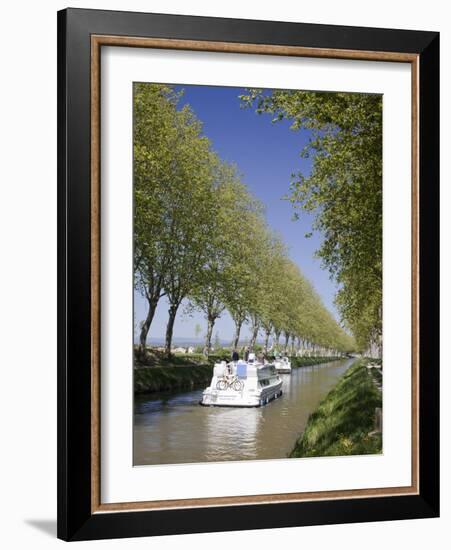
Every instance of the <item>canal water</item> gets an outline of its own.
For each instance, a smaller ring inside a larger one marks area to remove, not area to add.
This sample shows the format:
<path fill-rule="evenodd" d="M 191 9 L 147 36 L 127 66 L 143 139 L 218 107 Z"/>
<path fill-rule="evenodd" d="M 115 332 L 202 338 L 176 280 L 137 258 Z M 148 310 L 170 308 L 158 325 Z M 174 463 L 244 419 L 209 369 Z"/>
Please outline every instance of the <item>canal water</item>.
<path fill-rule="evenodd" d="M 238 408 L 204 407 L 199 405 L 203 389 L 181 393 L 153 393 L 146 396 L 140 395 L 135 398 L 134 423 L 134 465 L 167 464 L 236 460 L 285 458 L 292 449 L 297 438 L 303 430 L 309 416 L 354 360 L 352 359 L 293 369 L 291 375 L 283 374 L 282 397 L 261 408 Z"/>

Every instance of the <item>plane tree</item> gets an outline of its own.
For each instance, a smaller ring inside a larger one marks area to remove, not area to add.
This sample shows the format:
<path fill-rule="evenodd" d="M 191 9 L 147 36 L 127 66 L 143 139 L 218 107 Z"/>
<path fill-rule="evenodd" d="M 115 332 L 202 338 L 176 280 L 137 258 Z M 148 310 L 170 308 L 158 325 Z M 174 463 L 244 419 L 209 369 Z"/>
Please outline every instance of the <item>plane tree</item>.
<path fill-rule="evenodd" d="M 203 136 L 201 124 L 189 108 L 185 107 L 177 113 L 176 122 L 177 138 L 173 144 L 176 155 L 173 164 L 172 180 L 166 189 L 166 214 L 165 212 L 167 235 L 165 253 L 169 265 L 164 274 L 163 284 L 169 305 L 165 345 L 166 354 L 170 355 L 172 342 L 174 322 L 181 303 L 203 279 L 203 269 L 208 259 L 209 251 L 210 231 L 214 224 L 215 208 L 215 200 L 213 184 L 217 159 L 211 148 L 209 140 Z"/>
<path fill-rule="evenodd" d="M 267 228 L 262 204 L 249 193 L 235 167 L 223 162 L 213 150 L 210 142 L 203 134 L 202 125 L 188 105 L 180 107 L 181 94 L 169 86 L 137 83 L 134 87 L 134 258 L 135 286 L 145 298 L 148 305 L 146 319 L 141 323 L 140 348 L 144 351 L 150 327 L 159 301 L 164 295 L 169 305 L 165 344 L 166 353 L 170 355 L 175 320 L 182 302 L 187 301 L 194 307 L 202 311 L 207 322 L 205 353 L 209 352 L 215 323 L 227 308 L 235 323 L 234 348 L 238 346 L 241 329 L 245 322 L 251 322 L 250 346 L 255 347 L 258 334 L 263 329 L 265 336 L 265 349 L 268 350 L 270 334 L 274 333 L 277 346 L 282 333 L 294 349 L 295 342 L 331 349 L 343 349 L 345 334 L 322 304 L 320 299 L 299 269 L 290 259 L 281 239 Z M 359 318 L 356 310 L 361 307 L 360 294 L 372 283 L 354 270 L 351 261 L 345 268 L 337 269 L 337 279 L 353 281 L 353 285 L 343 283 L 342 308 L 351 327 L 362 335 L 372 322 L 373 309 L 377 304 L 377 298 Z"/>
<path fill-rule="evenodd" d="M 174 152 L 170 146 L 175 140 L 173 122 L 176 115 L 176 106 L 180 96 L 169 87 L 135 83 L 133 96 L 134 106 L 134 141 L 133 145 L 134 161 L 134 261 L 135 286 L 147 301 L 147 315 L 140 328 L 140 349 L 144 351 L 149 330 L 159 301 L 165 294 L 163 286 L 164 276 L 169 264 L 166 252 L 167 227 L 165 189 L 172 179 L 172 168 L 174 160 Z"/>
<path fill-rule="evenodd" d="M 285 119 L 290 121 L 292 131 L 307 129 L 312 137 L 301 152 L 306 161 L 304 169 L 293 173 L 289 197 L 299 216 L 304 211 L 315 213 L 314 230 L 318 230 L 325 236 L 317 254 L 340 286 L 336 302 L 346 326 L 353 331 L 360 346 L 364 348 L 374 341 L 381 342 L 382 250 L 382 96 L 375 94 L 312 92 L 289 90 L 274 90 L 270 93 L 252 88 L 240 99 L 245 106 L 252 107 L 260 114 L 268 113 L 274 123 Z"/>
<path fill-rule="evenodd" d="M 245 318 L 246 288 L 248 284 L 248 270 L 252 263 L 248 239 L 249 222 L 260 216 L 261 204 L 249 194 L 245 185 L 240 181 L 240 177 L 235 167 L 218 160 L 214 188 L 214 212 L 206 246 L 206 258 L 198 282 L 189 297 L 193 307 L 203 311 L 207 324 L 204 352 L 207 356 L 211 347 L 211 341 L 214 325 L 227 307 L 236 315 L 235 319 L 237 326 L 237 340 L 239 337 L 239 331 Z"/>
<path fill-rule="evenodd" d="M 135 250 L 134 256 L 136 285 L 148 302 L 148 313 L 141 330 L 140 341 L 141 348 L 145 347 L 147 336 L 159 299 L 164 295 L 169 304 L 165 346 L 166 353 L 170 354 L 175 319 L 181 303 L 198 283 L 207 258 L 209 233 L 214 215 L 214 181 L 217 158 L 213 152 L 209 141 L 202 133 L 202 125 L 188 106 L 179 108 L 180 93 L 176 93 L 171 87 L 151 84 L 134 84 L 134 158 L 135 212 L 134 226 Z"/>

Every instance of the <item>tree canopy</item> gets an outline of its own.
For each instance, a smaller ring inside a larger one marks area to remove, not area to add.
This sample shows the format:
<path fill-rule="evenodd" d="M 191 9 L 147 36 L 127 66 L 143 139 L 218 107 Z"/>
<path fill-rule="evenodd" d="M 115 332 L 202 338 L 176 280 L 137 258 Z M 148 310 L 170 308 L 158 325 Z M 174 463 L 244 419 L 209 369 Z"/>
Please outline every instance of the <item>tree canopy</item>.
<path fill-rule="evenodd" d="M 141 346 L 145 345 L 146 338 L 159 299 L 165 294 L 169 303 L 169 320 L 166 337 L 166 347 L 170 351 L 174 320 L 181 302 L 197 285 L 203 274 L 203 268 L 208 259 L 210 230 L 214 213 L 215 199 L 213 189 L 214 175 L 217 159 L 211 149 L 209 140 L 203 136 L 201 124 L 188 107 L 176 109 L 180 95 L 167 86 L 136 83 L 134 90 L 134 183 L 135 213 L 134 228 L 136 284 L 149 303 L 149 312 L 141 334 Z"/>
<path fill-rule="evenodd" d="M 202 312 L 207 322 L 204 353 L 209 353 L 215 323 L 226 310 L 230 313 L 236 328 L 232 346 L 238 347 L 241 328 L 247 321 L 251 326 L 251 347 L 255 347 L 258 335 L 263 333 L 267 349 L 271 335 L 273 347 L 280 347 L 280 336 L 285 335 L 284 347 L 309 352 L 322 351 L 328 353 L 350 351 L 354 345 L 352 339 L 338 324 L 321 302 L 320 298 L 292 260 L 282 240 L 267 227 L 263 205 L 250 194 L 236 167 L 225 162 L 213 151 L 211 143 L 203 133 L 201 123 L 187 105 L 180 106 L 181 93 L 169 86 L 137 83 L 134 87 L 134 251 L 135 285 L 148 302 L 148 314 L 142 325 L 140 339 L 141 350 L 145 350 L 147 338 L 159 300 L 165 295 L 169 305 L 169 318 L 166 331 L 166 352 L 170 354 L 174 322 L 182 301 Z"/>
<path fill-rule="evenodd" d="M 355 336 L 360 349 L 364 350 L 373 344 L 381 346 L 382 322 L 382 96 L 374 94 L 310 92 L 287 90 L 274 90 L 270 92 L 252 88 L 240 98 L 245 106 L 254 108 L 258 114 L 269 113 L 274 123 L 285 119 L 291 121 L 291 130 L 309 129 L 312 137 L 301 151 L 301 157 L 310 160 L 310 169 L 292 173 L 289 198 L 296 210 L 297 217 L 302 210 L 315 213 L 314 230 L 319 230 L 324 238 L 317 253 L 332 276 L 339 284 L 336 302 L 344 322 Z"/>

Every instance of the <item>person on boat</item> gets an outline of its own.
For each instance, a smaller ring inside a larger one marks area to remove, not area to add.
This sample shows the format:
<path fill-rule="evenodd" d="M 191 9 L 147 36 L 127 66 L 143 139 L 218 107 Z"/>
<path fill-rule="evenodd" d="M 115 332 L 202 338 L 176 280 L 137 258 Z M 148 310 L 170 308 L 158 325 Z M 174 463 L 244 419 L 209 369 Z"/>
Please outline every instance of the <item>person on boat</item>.
<path fill-rule="evenodd" d="M 249 348 L 246 346 L 244 353 L 244 360 L 247 362 L 249 358 Z"/>

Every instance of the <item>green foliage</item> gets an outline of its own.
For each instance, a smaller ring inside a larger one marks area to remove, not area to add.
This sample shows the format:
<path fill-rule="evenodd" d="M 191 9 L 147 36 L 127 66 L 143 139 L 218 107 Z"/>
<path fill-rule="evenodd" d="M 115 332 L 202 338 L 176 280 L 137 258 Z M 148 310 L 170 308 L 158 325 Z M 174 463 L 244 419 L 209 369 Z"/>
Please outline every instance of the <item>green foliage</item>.
<path fill-rule="evenodd" d="M 212 365 L 219 362 L 224 361 L 230 361 L 231 357 L 231 350 L 222 348 L 215 348 L 215 349 L 214 353 L 209 355 L 208 360 L 208 362 Z"/>
<path fill-rule="evenodd" d="M 158 391 L 172 391 L 186 389 L 190 389 L 207 385 L 210 382 L 212 374 L 212 367 L 209 365 L 195 365 L 191 366 L 164 366 L 142 367 L 134 369 L 134 390 L 135 394 L 155 392 Z"/>
<path fill-rule="evenodd" d="M 208 325 L 203 353 L 208 356 L 215 322 L 227 308 L 235 322 L 237 331 L 235 341 L 237 346 L 241 326 L 246 320 L 251 322 L 253 331 L 250 347 L 256 349 L 256 340 L 260 330 L 264 331 L 267 349 L 270 334 L 277 340 L 283 332 L 287 343 L 291 338 L 291 349 L 309 345 L 315 355 L 327 350 L 346 352 L 354 347 L 353 341 L 331 316 L 310 284 L 291 260 L 283 243 L 267 226 L 262 204 L 249 193 L 236 168 L 222 161 L 212 149 L 210 142 L 202 133 L 202 125 L 188 106 L 179 109 L 180 93 L 165 85 L 135 83 L 134 88 L 134 188 L 135 196 L 134 243 L 135 285 L 148 300 L 149 310 L 141 331 L 142 363 L 147 364 L 145 340 L 159 300 L 164 295 L 170 303 L 166 339 L 166 354 L 170 355 L 173 324 L 179 307 L 183 300 L 189 300 L 190 306 L 203 312 Z"/>
<path fill-rule="evenodd" d="M 136 367 L 145 366 L 153 367 L 160 366 L 195 366 L 201 364 L 206 364 L 205 358 L 201 352 L 189 354 L 174 354 L 170 357 L 167 357 L 162 351 L 150 348 L 147 348 L 147 352 L 144 357 L 139 351 L 139 348 L 135 347 L 134 350 L 134 363 Z"/>
<path fill-rule="evenodd" d="M 134 388 L 135 394 L 193 389 L 207 385 L 211 380 L 213 365 L 218 362 L 230 359 L 231 350 L 217 349 L 214 354 L 210 354 L 207 363 L 200 348 L 199 353 L 182 356 L 173 355 L 170 359 L 163 354 L 151 351 L 147 357 L 147 365 L 139 365 L 139 361 L 134 371 Z M 298 358 L 292 358 L 292 366 L 297 367 L 313 365 L 333 360 L 333 358 Z"/>
<path fill-rule="evenodd" d="M 279 326 L 285 333 L 293 338 L 298 338 L 306 342 L 312 343 L 323 348 L 344 352 L 351 351 L 355 345 L 353 340 L 338 324 L 322 303 L 320 298 L 309 281 L 305 279 L 297 266 L 291 262 L 285 262 L 284 269 L 284 288 L 282 292 L 283 300 L 282 309 L 285 316 L 283 324 Z"/>
<path fill-rule="evenodd" d="M 382 439 L 380 434 L 373 434 L 376 407 L 382 407 L 382 395 L 375 385 L 362 360 L 358 361 L 348 370 L 320 404 L 316 411 L 310 415 L 305 429 L 289 457 L 337 456 L 363 454 L 376 454 L 382 451 Z"/>
<path fill-rule="evenodd" d="M 380 346 L 382 327 L 382 96 L 373 94 L 309 92 L 284 90 L 275 90 L 270 94 L 254 88 L 241 98 L 244 105 L 254 107 L 259 114 L 271 113 L 273 123 L 285 119 L 291 121 L 291 130 L 310 129 L 314 136 L 301 151 L 301 156 L 313 160 L 310 173 L 294 173 L 291 182 L 289 199 L 297 210 L 297 216 L 303 210 L 317 213 L 314 228 L 322 232 L 324 239 L 318 255 L 340 286 L 336 302 L 345 323 L 356 337 L 358 347 L 364 351 L 373 343 Z"/>
<path fill-rule="evenodd" d="M 134 228 L 136 284 L 148 301 L 151 308 L 155 308 L 160 297 L 165 294 L 170 304 L 166 342 L 167 352 L 170 352 L 173 322 L 182 300 L 196 287 L 203 275 L 203 267 L 209 256 L 209 235 L 213 224 L 216 206 L 213 185 L 218 163 L 216 155 L 211 151 L 210 142 L 202 133 L 201 123 L 187 106 L 177 110 L 177 104 L 180 96 L 169 87 L 161 85 L 134 83 L 134 183 L 135 213 Z"/>
<path fill-rule="evenodd" d="M 205 346 L 205 354 L 209 352 L 214 324 L 227 307 L 232 313 L 243 312 L 243 302 L 249 302 L 250 298 L 247 294 L 253 286 L 250 276 L 255 259 L 255 228 L 263 223 L 261 214 L 262 208 L 261 204 L 251 196 L 240 179 L 235 167 L 222 163 L 218 160 L 214 170 L 213 193 L 213 213 L 208 234 L 208 242 L 205 246 L 205 258 L 200 276 L 189 294 L 192 306 L 203 312 L 207 323 L 207 330 Z"/>
<path fill-rule="evenodd" d="M 339 360 L 342 360 L 343 358 L 339 356 L 333 357 L 290 357 L 291 364 L 292 368 L 298 368 L 317 365 Z"/>

